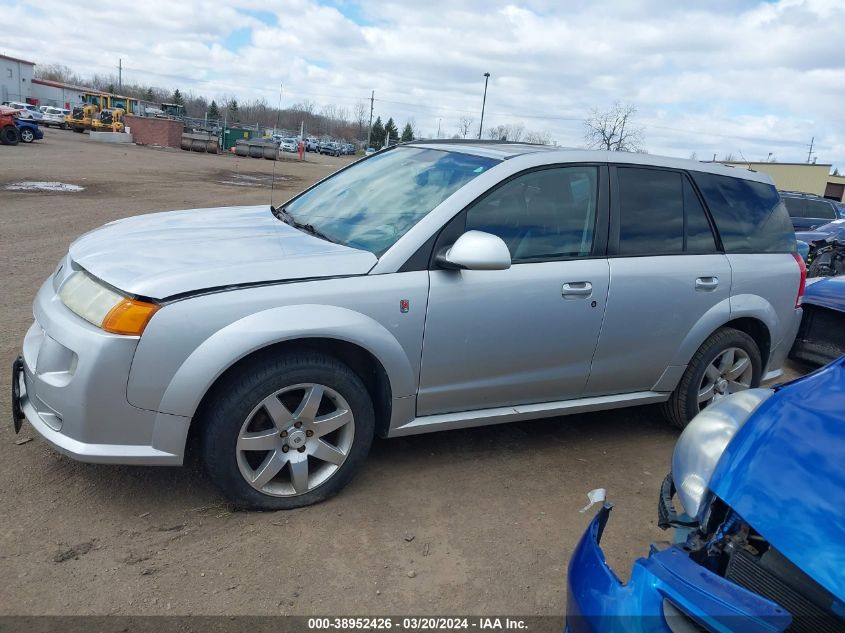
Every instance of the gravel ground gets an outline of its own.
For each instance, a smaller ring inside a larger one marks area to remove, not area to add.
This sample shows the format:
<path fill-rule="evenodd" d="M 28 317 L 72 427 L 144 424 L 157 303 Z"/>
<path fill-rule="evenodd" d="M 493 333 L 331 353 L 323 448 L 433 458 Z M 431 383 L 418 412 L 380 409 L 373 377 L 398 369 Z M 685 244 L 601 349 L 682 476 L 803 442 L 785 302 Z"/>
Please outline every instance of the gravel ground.
<path fill-rule="evenodd" d="M 475 614 L 562 615 L 565 610 L 565 570 L 569 556 L 592 514 L 579 514 L 590 488 L 605 487 L 616 507 L 603 539 L 608 559 L 624 579 L 634 558 L 646 554 L 649 542 L 669 538 L 655 526 L 658 487 L 667 470 L 676 433 L 651 406 L 377 442 L 363 471 L 343 493 L 319 506 L 281 513 L 234 513 L 197 469 L 125 467 L 79 464 L 52 451 L 26 426 L 16 437 L 7 423 L 0 426 L 0 577 L 0 614 L 360 614 Z M 0 360 L 9 367 L 30 324 L 33 295 L 76 236 L 111 220 L 150 211 L 269 202 L 273 162 L 154 148 L 98 144 L 71 132 L 46 130 L 43 142 L 0 149 Z M 309 155 L 304 163 L 292 159 L 277 163 L 274 198 L 277 203 L 351 160 Z M 9 191 L 4 185 L 21 181 L 58 182 L 83 187 L 83 191 Z M 0 375 L 0 409 L 8 417 L 10 382 L 7 368 Z"/>

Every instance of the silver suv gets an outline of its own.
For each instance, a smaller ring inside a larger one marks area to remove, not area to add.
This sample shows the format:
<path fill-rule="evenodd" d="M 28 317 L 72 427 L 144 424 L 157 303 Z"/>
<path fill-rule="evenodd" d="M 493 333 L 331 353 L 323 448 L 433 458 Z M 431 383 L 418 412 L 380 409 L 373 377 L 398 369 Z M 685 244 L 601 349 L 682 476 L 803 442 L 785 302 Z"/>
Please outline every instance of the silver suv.
<path fill-rule="evenodd" d="M 705 405 L 778 374 L 800 323 L 804 273 L 787 213 L 767 175 L 723 166 L 637 154 L 558 150 L 525 144 L 438 141 L 403 144 L 353 163 L 277 208 L 262 206 L 188 210 L 141 216 L 114 222 L 80 237 L 35 297 L 33 323 L 14 369 L 13 415 L 18 429 L 24 418 L 58 451 L 87 462 L 181 465 L 188 449 L 197 450 L 213 481 L 241 508 L 284 509 L 320 502 L 345 485 L 362 465 L 375 434 L 389 437 L 659 402 L 669 420 L 681 428 Z"/>

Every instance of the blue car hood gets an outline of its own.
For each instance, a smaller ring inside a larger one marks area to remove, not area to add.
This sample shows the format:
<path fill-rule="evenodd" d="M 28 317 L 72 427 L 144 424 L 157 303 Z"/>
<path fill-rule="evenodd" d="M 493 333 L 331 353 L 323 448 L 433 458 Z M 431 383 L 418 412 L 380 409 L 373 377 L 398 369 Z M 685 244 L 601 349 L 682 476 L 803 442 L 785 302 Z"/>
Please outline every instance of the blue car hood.
<path fill-rule="evenodd" d="M 805 294 L 802 302 L 845 312 L 845 276 L 838 277 L 832 277 L 818 278 L 818 280 L 809 280 L 805 290 Z"/>
<path fill-rule="evenodd" d="M 710 489 L 785 556 L 839 599 L 845 601 L 845 458 L 845 356 L 818 371 L 779 388 L 752 416 L 738 432 L 722 456 L 710 482 Z"/>
<path fill-rule="evenodd" d="M 365 274 L 378 262 L 372 253 L 329 242 L 298 230 L 273 216 L 268 205 L 196 209 L 143 215 L 115 221 L 82 236 L 69 247 L 72 260 L 100 279 L 125 292 L 158 299 L 211 288 L 278 281 Z"/>

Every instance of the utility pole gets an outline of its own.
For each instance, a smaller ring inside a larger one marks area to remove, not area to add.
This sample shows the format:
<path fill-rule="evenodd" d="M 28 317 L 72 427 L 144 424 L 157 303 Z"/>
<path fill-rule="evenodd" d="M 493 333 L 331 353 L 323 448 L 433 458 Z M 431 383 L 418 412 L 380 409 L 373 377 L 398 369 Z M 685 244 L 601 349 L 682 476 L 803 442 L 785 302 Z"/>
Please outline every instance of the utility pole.
<path fill-rule="evenodd" d="M 439 118 L 438 121 L 438 125 L 437 138 L 440 139 L 441 137 L 441 126 L 442 118 Z"/>
<path fill-rule="evenodd" d="M 371 136 L 373 115 L 374 105 L 374 89 L 371 93 L 371 105 L 369 121 L 367 141 L 367 145 L 365 150 L 371 146 Z"/>
<path fill-rule="evenodd" d="M 486 102 L 486 96 L 488 83 L 490 75 L 489 71 L 484 73 L 485 79 L 485 83 L 483 101 L 482 105 L 481 118 L 479 128 L 478 139 L 481 140 L 482 136 L 483 123 L 484 113 Z"/>
<path fill-rule="evenodd" d="M 122 93 L 122 58 L 119 58 L 119 64 L 118 68 L 119 72 L 119 76 L 118 91 Z"/>
<path fill-rule="evenodd" d="M 813 154 L 814 140 L 814 135 L 811 139 L 811 142 L 809 146 L 809 150 L 807 160 L 806 162 L 809 163 L 811 162 L 812 152 Z"/>

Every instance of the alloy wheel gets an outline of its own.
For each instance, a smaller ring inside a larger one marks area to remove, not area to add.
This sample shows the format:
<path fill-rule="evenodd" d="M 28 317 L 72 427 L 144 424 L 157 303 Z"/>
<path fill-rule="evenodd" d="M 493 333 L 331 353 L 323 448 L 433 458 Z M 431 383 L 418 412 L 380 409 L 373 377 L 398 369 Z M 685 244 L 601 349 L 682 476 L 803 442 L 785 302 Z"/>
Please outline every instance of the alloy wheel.
<path fill-rule="evenodd" d="M 312 383 L 304 383 L 286 387 L 264 398 L 248 415 L 238 434 L 236 449 L 237 463 L 241 474 L 252 487 L 264 494 L 282 497 L 302 495 L 323 484 L 336 474 L 346 459 L 354 441 L 355 423 L 351 408 L 342 396 L 328 386 Z"/>
<path fill-rule="evenodd" d="M 747 352 L 737 347 L 730 347 L 723 351 L 707 366 L 698 391 L 698 404 L 700 410 L 712 403 L 730 394 L 750 388 L 753 375 L 753 365 Z"/>

